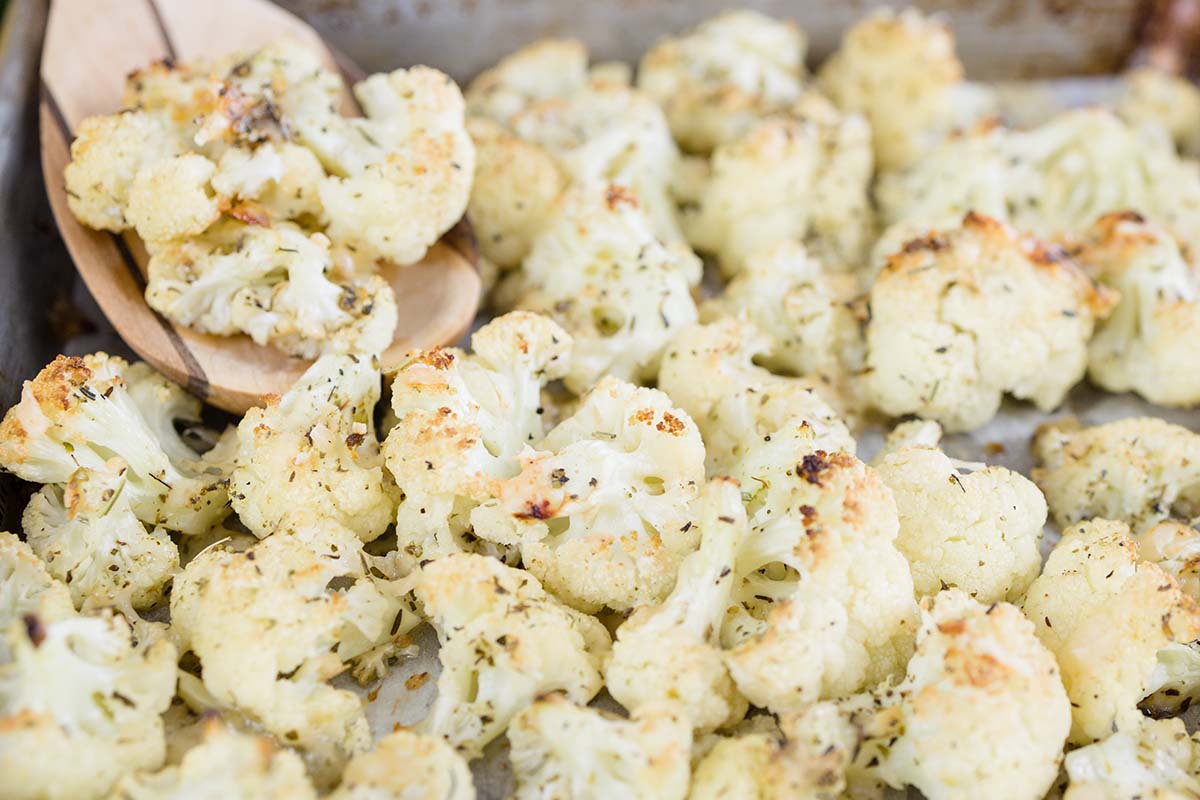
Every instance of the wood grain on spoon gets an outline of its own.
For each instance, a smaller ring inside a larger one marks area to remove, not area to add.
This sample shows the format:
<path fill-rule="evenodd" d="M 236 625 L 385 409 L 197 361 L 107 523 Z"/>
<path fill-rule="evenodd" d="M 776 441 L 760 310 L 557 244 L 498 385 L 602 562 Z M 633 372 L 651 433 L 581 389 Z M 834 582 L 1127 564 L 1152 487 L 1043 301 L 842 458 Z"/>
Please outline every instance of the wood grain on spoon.
<path fill-rule="evenodd" d="M 168 321 L 148 307 L 144 298 L 147 253 L 134 233 L 119 236 L 86 228 L 70 214 L 63 179 L 74 128 L 88 115 L 114 113 L 121 104 L 126 74 L 168 56 L 184 61 L 255 48 L 285 37 L 310 44 L 351 83 L 363 76 L 347 60 L 329 50 L 314 31 L 299 19 L 264 0 L 53 0 L 43 53 L 40 119 L 42 166 L 52 209 L 63 238 L 84 281 L 115 329 L 134 351 L 164 373 L 213 405 L 239 413 L 260 402 L 264 395 L 283 393 L 309 364 L 273 348 L 258 345 L 245 336 L 220 337 L 202 334 Z M 397 362 L 407 349 L 453 343 L 465 333 L 476 312 L 481 287 L 472 232 L 464 220 L 437 243 L 420 264 L 381 270 L 396 292 L 399 320 L 393 344 L 383 355 L 384 368 Z M 357 113 L 347 92 L 346 113 Z"/>

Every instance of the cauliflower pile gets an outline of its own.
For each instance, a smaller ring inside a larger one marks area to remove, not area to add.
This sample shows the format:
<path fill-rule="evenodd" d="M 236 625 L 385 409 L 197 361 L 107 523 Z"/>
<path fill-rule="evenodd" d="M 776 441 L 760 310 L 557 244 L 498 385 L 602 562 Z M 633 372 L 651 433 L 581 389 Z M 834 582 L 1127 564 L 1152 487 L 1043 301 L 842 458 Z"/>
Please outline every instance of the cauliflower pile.
<path fill-rule="evenodd" d="M 185 64 L 159 62 L 128 77 L 123 111 L 82 121 L 64 174 L 71 211 L 88 227 L 116 232 L 135 230 L 150 254 L 146 298 L 151 307 L 168 318 L 204 333 L 242 335 L 309 359 L 325 352 L 380 352 L 390 344 L 397 319 L 396 299 L 388 283 L 375 273 L 380 262 L 412 264 L 461 217 L 467 205 L 475 155 L 465 124 L 464 100 L 455 84 L 439 71 L 422 67 L 371 76 L 353 88 L 365 117 L 352 119 L 341 114 L 343 83 L 313 52 L 294 42 L 278 42 L 253 52 Z"/>

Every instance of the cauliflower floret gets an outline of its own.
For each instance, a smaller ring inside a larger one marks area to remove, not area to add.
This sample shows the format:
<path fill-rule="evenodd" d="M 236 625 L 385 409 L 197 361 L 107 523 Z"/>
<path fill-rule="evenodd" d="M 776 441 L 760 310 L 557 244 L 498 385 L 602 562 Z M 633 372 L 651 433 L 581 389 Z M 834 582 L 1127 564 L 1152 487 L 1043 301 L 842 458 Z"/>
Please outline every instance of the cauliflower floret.
<path fill-rule="evenodd" d="M 841 800 L 847 788 L 846 770 L 859 745 L 859 732 L 835 704 L 817 703 L 800 712 L 780 715 L 778 736 L 768 733 L 751 733 L 720 741 L 695 765 L 688 800 Z"/>
<path fill-rule="evenodd" d="M 155 769 L 163 762 L 165 747 L 161 714 L 169 705 L 174 692 L 176 652 L 172 644 L 161 640 L 142 652 L 134 649 L 126 622 L 107 611 L 98 617 L 72 617 L 46 623 L 32 614 L 10 625 L 5 633 L 11 660 L 0 665 L 0 795 L 10 798 L 81 800 L 105 797 L 119 777 L 136 769 Z"/>
<path fill-rule="evenodd" d="M 66 586 L 49 574 L 44 564 L 33 552 L 29 546 L 12 533 L 0 532 L 0 632 L 8 631 L 12 624 L 32 615 L 45 624 L 76 615 L 70 592 Z M 0 634 L 0 663 L 6 663 L 12 659 L 5 637 Z"/>
<path fill-rule="evenodd" d="M 578 394 L 590 389 L 603 374 L 637 382 L 654 378 L 664 346 L 677 330 L 696 321 L 697 311 L 690 289 L 701 281 L 701 261 L 683 244 L 665 244 L 656 237 L 638 201 L 617 185 L 582 187 L 561 198 L 552 219 L 548 220 L 515 280 L 516 307 L 546 314 L 571 334 L 575 342 L 570 369 L 564 379 L 569 389 Z"/>
<path fill-rule="evenodd" d="M 210 179 L 213 189 L 232 203 L 234 207 L 253 208 L 250 201 L 262 208 L 270 219 L 311 222 L 319 218 L 322 212 L 319 193 L 326 172 L 317 157 L 307 148 L 288 142 L 261 142 L 252 151 L 240 148 L 227 149 L 219 160 L 217 173 Z"/>
<path fill-rule="evenodd" d="M 807 95 L 788 117 L 775 117 L 756 123 L 742 136 L 718 147 L 713 154 L 710 174 L 698 197 L 698 208 L 688 213 L 687 233 L 693 246 L 717 255 L 723 274 L 737 275 L 756 251 L 787 240 L 803 241 L 832 267 L 844 272 L 857 268 L 865 256 L 873 226 L 868 190 L 872 174 L 869 128 L 861 117 L 841 114 L 819 95 Z"/>
<path fill-rule="evenodd" d="M 1025 615 L 1033 622 L 1040 640 L 1055 654 L 1073 710 L 1070 742 L 1084 745 L 1108 736 L 1113 729 L 1131 725 L 1140 715 L 1136 704 L 1154 688 L 1150 683 L 1159 651 L 1173 642 L 1187 642 L 1200 637 L 1200 610 L 1193 599 L 1182 593 L 1174 579 L 1157 565 L 1139 560 L 1136 546 L 1125 524 L 1098 519 L 1069 528 L 1052 551 L 1040 577 L 1030 586 L 1024 605 Z"/>
<path fill-rule="evenodd" d="M 871 125 L 877 161 L 883 169 L 896 169 L 915 163 L 952 130 L 969 124 L 993 112 L 995 101 L 989 91 L 964 81 L 964 69 L 956 54 L 953 32 L 938 18 L 925 16 L 913 8 L 897 14 L 890 9 L 880 9 L 856 24 L 845 34 L 841 46 L 823 65 L 818 76 L 820 88 L 841 108 L 866 115 Z"/>
<path fill-rule="evenodd" d="M 775 375 L 755 364 L 755 357 L 769 349 L 769 340 L 751 323 L 728 318 L 682 330 L 666 349 L 657 385 L 696 421 L 705 442 L 709 474 L 728 474 L 749 445 L 790 427 L 808 425 L 816 438 L 816 446 L 824 450 L 854 452 L 856 445 L 846 425 L 813 388 L 813 381 Z"/>
<path fill-rule="evenodd" d="M 871 289 L 864 387 L 873 404 L 891 416 L 914 413 L 939 422 L 950 432 L 975 429 L 994 417 L 1004 393 L 1032 401 L 1043 412 L 1056 407 L 1086 370 L 1087 346 L 1096 319 L 1105 317 L 1114 298 L 1094 284 L 1065 256 L 989 217 L 969 212 L 959 228 L 912 241 L 893 256 Z"/>
<path fill-rule="evenodd" d="M 242 523 L 260 538 L 271 534 L 295 512 L 332 520 L 355 532 L 364 542 L 377 538 L 394 521 L 395 487 L 385 469 L 374 429 L 374 409 L 380 395 L 380 372 L 375 357 L 348 355 L 326 355 L 313 364 L 286 394 L 248 412 L 238 426 L 239 450 L 230 483 L 230 499 Z"/>
<path fill-rule="evenodd" d="M 639 609 L 619 627 L 611 658 L 605 670 L 605 683 L 611 695 L 631 713 L 652 705 L 678 704 L 678 712 L 688 718 L 695 729 L 708 730 L 737 722 L 744 716 L 748 705 L 735 687 L 723 660 L 718 634 L 730 601 L 734 577 L 732 569 L 738 551 L 748 531 L 739 488 L 730 478 L 717 478 L 710 482 L 701 498 L 697 522 L 701 539 L 700 548 L 681 563 L 675 588 L 661 605 Z"/>
<path fill-rule="evenodd" d="M 1178 719 L 1152 720 L 1138 718 L 1100 742 L 1074 750 L 1065 757 L 1065 768 L 1070 782 L 1063 800 L 1168 800 L 1200 796 L 1200 741 L 1188 736 L 1183 721 Z"/>
<path fill-rule="evenodd" d="M 152 248 L 158 243 L 201 234 L 221 216 L 221 200 L 210 191 L 209 184 L 218 167 L 202 155 L 189 153 L 147 164 L 140 169 L 130 187 L 126 216 L 142 239 Z"/>
<path fill-rule="evenodd" d="M 535 102 L 567 95 L 587 82 L 589 53 L 585 44 L 577 39 L 542 39 L 511 53 L 494 66 L 478 75 L 467 87 L 465 96 L 468 113 L 472 116 L 488 118 L 507 127 L 516 115 Z"/>
<path fill-rule="evenodd" d="M 186 534 L 202 534 L 229 515 L 227 488 L 229 464 L 217 460 L 225 455 L 226 447 L 216 448 L 204 457 L 195 453 L 172 431 L 173 414 L 178 408 L 189 412 L 183 419 L 198 419 L 199 401 L 187 407 L 175 401 L 156 409 L 146 407 L 132 387 L 149 378 L 163 380 L 146 368 L 131 368 L 122 358 L 99 353 L 82 357 L 61 356 L 42 370 L 34 380 L 25 383 L 19 403 L 8 411 L 0 425 L 0 466 L 27 481 L 50 484 L 66 484 L 78 469 L 101 470 L 114 455 L 127 464 L 123 494 L 140 521 Z"/>
<path fill-rule="evenodd" d="M 1179 150 L 1193 157 L 1200 151 L 1200 91 L 1188 78 L 1148 67 L 1141 67 L 1126 73 L 1122 78 L 1123 87 L 1115 106 L 1115 113 L 1134 125 L 1159 125 L 1165 128 Z"/>
<path fill-rule="evenodd" d="M 429 563 L 417 573 L 415 593 L 439 634 L 441 671 L 437 685 L 437 696 L 424 724 L 429 733 L 443 736 L 468 758 L 477 758 L 488 743 L 503 733 L 516 714 L 549 691 L 564 691 L 575 701 L 586 704 L 602 689 L 601 668 L 610 651 L 610 636 L 599 620 L 565 606 L 547 594 L 532 574 L 506 566 L 494 558 L 470 554 L 454 554 Z"/>
<path fill-rule="evenodd" d="M 465 760 L 442 739 L 400 730 L 383 737 L 372 751 L 354 757 L 347 765 L 338 789 L 329 796 L 329 800 L 475 800 L 476 794 L 471 773 Z"/>
<path fill-rule="evenodd" d="M 1033 481 L 1003 467 L 966 464 L 950 459 L 936 446 L 941 434 L 935 423 L 928 423 L 934 426 L 932 443 L 892 448 L 873 465 L 896 499 L 901 530 L 895 544 L 909 562 L 917 595 L 933 595 L 945 587 L 958 587 L 979 601 L 1019 601 L 1041 570 L 1040 539 L 1047 515 L 1046 501 Z"/>
<path fill-rule="evenodd" d="M 518 457 L 528 444 L 541 440 L 545 433 L 541 389 L 550 381 L 561 377 L 568 368 L 572 339 L 549 318 L 527 312 L 512 312 L 480 328 L 472 337 L 472 355 L 452 348 L 411 352 L 396 373 L 392 388 L 392 408 L 396 418 L 382 450 L 388 467 L 403 493 L 397 516 L 398 557 L 409 567 L 449 553 L 475 550 L 478 542 L 470 527 L 470 512 L 476 505 L 497 495 L 499 481 L 519 473 Z"/>
<path fill-rule="evenodd" d="M 901 670 L 912 650 L 917 612 L 909 566 L 894 544 L 898 531 L 896 503 L 876 472 L 848 453 L 830 453 L 816 448 L 811 429 L 803 425 L 794 431 L 774 435 L 749 447 L 732 473 L 743 488 L 751 531 L 735 563 L 734 606 L 723 625 L 721 636 L 735 683 L 752 704 L 780 712 L 796 710 L 819 699 L 845 695 L 876 684 Z"/>
<path fill-rule="evenodd" d="M 1174 577 L 1182 590 L 1194 599 L 1200 602 L 1200 531 L 1190 525 L 1172 521 L 1163 521 L 1135 535 L 1140 557 L 1144 560 L 1157 564 Z"/>
<path fill-rule="evenodd" d="M 552 695 L 526 708 L 514 719 L 509 731 L 512 767 L 516 784 L 512 800 L 603 800 L 620 797 L 630 800 L 683 800 L 688 792 L 691 731 L 687 718 L 673 709 L 651 706 L 643 707 L 628 720 L 576 705 L 562 695 Z"/>
<path fill-rule="evenodd" d="M 806 46 L 805 34 L 792 22 L 777 20 L 747 9 L 726 11 L 707 20 L 685 34 L 661 38 L 642 58 L 638 70 L 638 87 L 662 105 L 675 138 L 688 151 L 705 153 L 742 135 L 757 119 L 786 110 L 801 94 Z"/>
<path fill-rule="evenodd" d="M 1089 347 L 1089 375 L 1093 382 L 1113 393 L 1134 390 L 1155 404 L 1171 406 L 1189 406 L 1200 403 L 1200 359 L 1192 345 L 1200 335 L 1200 275 L 1170 234 L 1133 212 L 1118 212 L 1099 219 L 1077 258 L 1098 280 L 1118 291 L 1121 299 L 1110 317 L 1099 325 Z"/>
<path fill-rule="evenodd" d="M 929 800 L 948 800 L 959 797 L 1038 800 L 1044 796 L 1058 774 L 1064 744 L 1071 726 L 1071 706 L 1052 653 L 1038 640 L 1033 626 L 1016 607 L 1003 602 L 984 605 L 957 588 L 922 600 L 922 619 L 916 647 L 904 680 L 894 688 L 885 685 L 877 692 L 880 709 L 866 725 L 869 736 L 856 760 L 893 787 L 915 786 Z"/>
<path fill-rule="evenodd" d="M 1038 464 L 1031 475 L 1046 496 L 1054 523 L 1061 527 L 1097 517 L 1126 522 L 1137 532 L 1145 531 L 1170 516 L 1189 518 L 1200 515 L 1200 437 L 1189 430 L 1157 418 L 1130 418 L 1085 428 L 1071 417 L 1040 426 L 1032 446 Z"/>
<path fill-rule="evenodd" d="M 147 302 L 164 316 L 200 331 L 220 335 L 246 334 L 259 344 L 271 344 L 297 357 L 314 358 L 323 352 L 380 353 L 391 343 L 397 320 L 396 300 L 390 287 L 380 275 L 356 276 L 335 267 L 328 237 L 320 233 L 310 234 L 291 223 L 279 222 L 269 227 L 223 222 L 199 237 L 172 242 L 155 250 L 148 265 Z"/>
<path fill-rule="evenodd" d="M 303 761 L 292 751 L 279 748 L 268 738 L 236 731 L 215 717 L 203 721 L 202 741 L 187 751 L 178 765 L 168 766 L 156 773 L 138 773 L 127 775 L 117 786 L 108 800 L 170 800 L 184 797 L 199 800 L 316 800 L 317 795 L 305 771 Z"/>
<path fill-rule="evenodd" d="M 137 517 L 126 494 L 128 467 L 117 458 L 98 469 L 79 469 L 63 486 L 47 485 L 32 497 L 23 514 L 22 525 L 31 549 L 44 561 L 50 574 L 68 584 L 75 606 L 85 611 L 106 606 L 116 607 L 133 623 L 138 619 L 133 611 L 151 608 L 161 600 L 167 583 L 179 568 L 179 551 L 164 528 L 149 530 Z"/>

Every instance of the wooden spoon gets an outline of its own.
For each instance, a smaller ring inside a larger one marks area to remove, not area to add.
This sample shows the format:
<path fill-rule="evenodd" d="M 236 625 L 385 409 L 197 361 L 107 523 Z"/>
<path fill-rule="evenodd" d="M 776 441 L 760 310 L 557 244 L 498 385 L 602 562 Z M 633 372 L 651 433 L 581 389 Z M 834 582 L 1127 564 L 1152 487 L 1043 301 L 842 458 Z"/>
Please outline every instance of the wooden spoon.
<path fill-rule="evenodd" d="M 86 116 L 111 113 L 120 107 L 126 74 L 168 56 L 184 61 L 258 47 L 284 37 L 311 44 L 350 84 L 364 76 L 348 60 L 331 50 L 305 22 L 264 0 L 54 0 L 51 5 L 41 65 L 40 128 L 43 172 L 54 217 L 81 276 L 107 317 L 130 347 L 153 366 L 211 404 L 240 414 L 267 395 L 284 393 L 310 363 L 257 344 L 244 335 L 225 337 L 202 334 L 171 322 L 150 309 L 144 298 L 147 255 L 139 239 L 132 232 L 121 236 L 89 229 L 76 220 L 69 210 L 63 178 L 73 130 Z M 395 290 L 400 315 L 393 343 L 381 358 L 385 368 L 396 363 L 407 349 L 453 343 L 466 332 L 476 312 L 481 290 L 474 237 L 465 218 L 416 265 L 384 268 L 382 273 Z M 346 112 L 358 112 L 347 92 Z"/>

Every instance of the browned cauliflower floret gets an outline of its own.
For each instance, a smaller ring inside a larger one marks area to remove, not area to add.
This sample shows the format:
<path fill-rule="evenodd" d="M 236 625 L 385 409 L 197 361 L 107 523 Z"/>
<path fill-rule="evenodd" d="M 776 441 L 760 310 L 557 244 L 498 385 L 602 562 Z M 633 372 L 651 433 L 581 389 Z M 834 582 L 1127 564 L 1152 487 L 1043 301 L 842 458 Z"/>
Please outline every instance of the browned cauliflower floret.
<path fill-rule="evenodd" d="M 891 415 L 913 414 L 938 421 L 950 432 L 975 429 L 994 417 L 1004 393 L 1029 400 L 1043 410 L 1055 408 L 1086 370 L 1087 346 L 1096 319 L 1106 316 L 1113 299 L 1108 292 L 1096 287 L 1070 259 L 990 217 L 969 212 L 960 227 L 911 241 L 893 255 L 871 289 L 864 388 L 874 405 Z"/>
<path fill-rule="evenodd" d="M 589 56 L 586 45 L 577 39 L 541 39 L 512 53 L 495 65 L 479 74 L 466 89 L 465 96 L 468 114 L 491 119 L 505 126 L 509 125 L 513 117 L 534 102 L 563 96 L 587 82 Z"/>
<path fill-rule="evenodd" d="M 1062 800 L 1179 800 L 1200 795 L 1200 740 L 1188 736 L 1183 720 L 1175 719 L 1152 720 L 1143 718 L 1134 721 L 1100 742 L 1073 750 L 1065 757 L 1065 770 L 1069 782 Z"/>
<path fill-rule="evenodd" d="M 477 800 L 474 783 L 466 761 L 443 739 L 419 734 L 404 730 L 399 730 L 382 737 L 371 751 L 355 756 L 347 765 L 338 788 L 329 796 L 329 800 Z"/>
<path fill-rule="evenodd" d="M 1115 112 L 1130 123 L 1141 126 L 1161 126 L 1168 132 L 1178 149 L 1191 157 L 1200 153 L 1200 91 L 1188 78 L 1150 67 L 1139 67 L 1122 76 L 1122 89 L 1115 105 Z"/>

